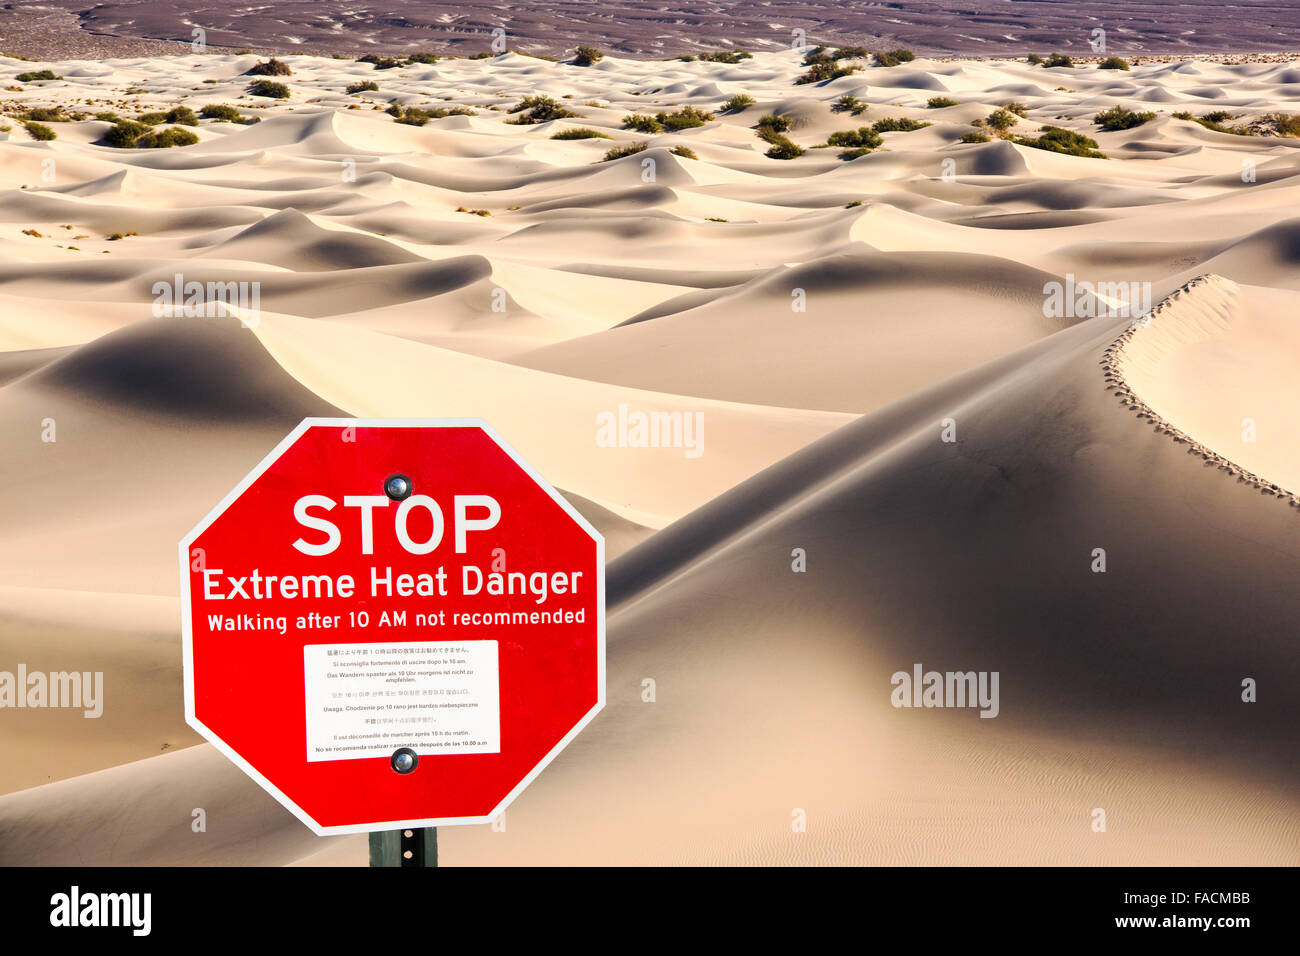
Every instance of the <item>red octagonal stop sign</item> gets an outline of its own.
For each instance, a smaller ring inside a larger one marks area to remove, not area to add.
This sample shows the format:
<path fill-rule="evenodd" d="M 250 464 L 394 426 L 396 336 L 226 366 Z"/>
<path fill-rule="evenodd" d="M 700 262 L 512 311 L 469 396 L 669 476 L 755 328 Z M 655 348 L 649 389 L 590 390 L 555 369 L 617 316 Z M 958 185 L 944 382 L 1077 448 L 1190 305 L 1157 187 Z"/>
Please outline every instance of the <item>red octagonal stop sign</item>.
<path fill-rule="evenodd" d="M 186 721 L 318 834 L 486 822 L 500 813 L 601 708 L 605 700 L 604 539 L 485 422 L 474 420 L 389 420 L 306 419 L 180 543 Z"/>

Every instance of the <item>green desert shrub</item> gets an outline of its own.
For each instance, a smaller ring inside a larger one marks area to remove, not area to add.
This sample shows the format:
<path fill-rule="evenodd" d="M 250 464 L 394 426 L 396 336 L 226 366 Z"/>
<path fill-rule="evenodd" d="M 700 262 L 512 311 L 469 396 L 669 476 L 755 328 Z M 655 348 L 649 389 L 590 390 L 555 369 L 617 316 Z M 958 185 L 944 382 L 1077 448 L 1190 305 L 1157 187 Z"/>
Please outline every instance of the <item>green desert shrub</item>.
<path fill-rule="evenodd" d="M 1040 65 L 1045 63 L 1044 58 L 1040 55 L 1031 53 L 1026 58 L 1027 62 L 1032 65 Z"/>
<path fill-rule="evenodd" d="M 630 143 L 610 148 L 604 155 L 602 161 L 610 161 L 634 155 L 647 149 L 647 144 L 643 142 L 637 143 Z"/>
<path fill-rule="evenodd" d="M 789 131 L 791 124 L 791 120 L 787 117 L 774 114 L 765 114 L 758 122 L 757 126 L 762 136 L 762 130 L 766 129 L 778 134 Z"/>
<path fill-rule="evenodd" d="M 215 120 L 219 122 L 244 122 L 243 114 L 233 107 L 228 107 L 223 103 L 213 103 L 199 109 L 199 116 L 205 120 Z"/>
<path fill-rule="evenodd" d="M 893 132 L 908 132 L 918 130 L 932 125 L 931 123 L 905 118 L 886 117 L 875 122 L 872 128 L 876 133 Z"/>
<path fill-rule="evenodd" d="M 394 104 L 385 111 L 393 116 L 396 122 L 406 125 L 422 126 L 432 119 L 439 119 L 455 115 L 474 115 L 472 110 L 463 107 L 437 108 L 405 107 Z"/>
<path fill-rule="evenodd" d="M 48 141 L 56 139 L 57 134 L 50 127 L 38 122 L 30 121 L 23 121 L 23 126 L 34 139 L 42 141 Z"/>
<path fill-rule="evenodd" d="M 348 94 L 355 94 L 365 92 L 377 92 L 379 88 L 375 82 L 371 81 L 360 81 L 348 85 L 344 91 Z"/>
<path fill-rule="evenodd" d="M 176 106 L 165 113 L 165 122 L 178 125 L 195 126 L 199 125 L 198 118 L 192 109 L 186 106 Z"/>
<path fill-rule="evenodd" d="M 623 118 L 623 128 L 632 129 L 638 132 L 650 134 L 655 134 L 663 132 L 663 125 L 656 117 L 646 114 L 629 114 Z"/>
<path fill-rule="evenodd" d="M 1111 131 L 1127 130 L 1144 124 L 1156 118 L 1156 114 L 1152 112 L 1136 112 L 1122 106 L 1116 106 L 1108 110 L 1102 111 L 1095 115 L 1093 120 L 1102 130 Z"/>
<path fill-rule="evenodd" d="M 438 63 L 440 59 L 439 55 L 428 52 L 417 52 L 407 56 L 408 63 L 417 64 L 430 65 Z"/>
<path fill-rule="evenodd" d="M 93 116 L 97 120 L 113 123 L 121 121 L 122 117 L 115 113 L 110 111 L 97 113 Z"/>
<path fill-rule="evenodd" d="M 856 46 L 850 45 L 837 48 L 832 55 L 834 59 L 838 60 L 843 59 L 866 59 L 872 56 L 871 51 L 861 46 Z"/>
<path fill-rule="evenodd" d="M 577 140 L 597 138 L 608 139 L 612 138 L 608 134 L 589 128 L 574 128 L 557 132 L 549 138 L 559 140 Z"/>
<path fill-rule="evenodd" d="M 1094 158 L 1108 158 L 1097 150 L 1098 143 L 1091 138 L 1070 130 L 1045 125 L 1037 138 L 1023 137 L 1014 137 L 1012 141 L 1020 145 L 1064 154 Z"/>
<path fill-rule="evenodd" d="M 1029 108 L 1025 105 L 1016 101 L 1008 101 L 999 105 L 1004 109 L 1012 113 L 1021 118 L 1027 118 Z"/>
<path fill-rule="evenodd" d="M 375 54 L 367 54 L 357 59 L 355 62 L 373 64 L 377 70 L 383 70 L 399 68 L 407 64 L 400 58 L 386 56 L 382 56 Z"/>
<path fill-rule="evenodd" d="M 288 99 L 290 95 L 289 88 L 284 84 L 267 80 L 261 80 L 250 85 L 247 91 L 250 95 L 276 99 Z"/>
<path fill-rule="evenodd" d="M 927 101 L 927 108 L 934 109 L 950 107 L 959 105 L 958 101 L 952 99 L 944 96 L 931 97 Z"/>
<path fill-rule="evenodd" d="M 164 148 L 193 145 L 199 142 L 199 138 L 192 132 L 186 129 L 171 127 L 163 130 L 154 130 L 139 136 L 135 143 L 135 148 Z"/>
<path fill-rule="evenodd" d="M 744 60 L 752 58 L 752 54 L 743 50 L 736 50 L 732 51 L 718 51 L 698 54 L 696 58 L 701 61 L 715 62 L 729 64 L 738 64 Z"/>
<path fill-rule="evenodd" d="M 1098 69 L 1129 71 L 1131 66 L 1124 58 L 1117 56 L 1110 56 L 1102 60 L 1098 65 Z"/>
<path fill-rule="evenodd" d="M 43 70 L 39 71 L 30 71 L 18 74 L 15 79 L 20 82 L 29 82 L 42 81 L 61 80 L 62 77 L 49 70 Z"/>
<path fill-rule="evenodd" d="M 585 45 L 579 45 L 576 50 L 576 54 L 574 60 L 574 64 L 578 66 L 587 67 L 591 66 L 603 59 L 605 54 L 600 49 Z"/>
<path fill-rule="evenodd" d="M 137 115 L 137 121 L 152 126 L 166 122 L 166 112 L 162 111 L 155 111 Z"/>
<path fill-rule="evenodd" d="M 1043 61 L 1045 68 L 1066 67 L 1074 67 L 1073 59 L 1067 55 L 1060 53 L 1052 53 Z"/>
<path fill-rule="evenodd" d="M 831 106 L 832 112 L 849 112 L 853 115 L 859 115 L 868 109 L 868 105 L 851 94 L 843 94 Z"/>
<path fill-rule="evenodd" d="M 795 85 L 803 85 L 820 83 L 841 78 L 861 71 L 861 66 L 838 66 L 835 60 L 827 57 L 827 62 L 818 62 L 813 64 L 808 71 L 796 78 Z"/>
<path fill-rule="evenodd" d="M 893 67 L 915 59 L 914 53 L 906 48 L 899 48 L 890 51 L 876 52 L 874 56 L 874 65 L 878 67 Z"/>
<path fill-rule="evenodd" d="M 1300 137 L 1300 115 L 1276 112 L 1267 114 L 1262 117 L 1263 122 L 1271 126 L 1277 135 L 1285 137 Z"/>
<path fill-rule="evenodd" d="M 53 107 L 35 107 L 29 109 L 20 115 L 26 120 L 40 122 L 67 122 L 71 118 L 64 114 L 61 105 Z"/>
<path fill-rule="evenodd" d="M 827 145 L 833 147 L 847 147 L 872 149 L 881 145 L 882 141 L 880 134 L 871 128 L 863 127 L 856 130 L 837 131 L 830 134 L 827 140 Z"/>
<path fill-rule="evenodd" d="M 844 150 L 838 154 L 838 158 L 845 161 L 850 161 L 869 154 L 873 151 L 871 148 L 863 147 L 857 147 Z"/>
<path fill-rule="evenodd" d="M 245 72 L 245 76 L 288 76 L 293 74 L 291 68 L 284 62 L 273 57 L 266 61 L 257 63 Z"/>
<path fill-rule="evenodd" d="M 746 94 L 735 94 L 724 102 L 721 107 L 722 112 L 739 112 L 755 104 L 754 98 Z"/>
<path fill-rule="evenodd" d="M 691 149 L 684 145 L 679 145 L 671 148 L 670 152 L 678 156 L 694 160 L 698 160 L 698 155 Z"/>
<path fill-rule="evenodd" d="M 1009 110 L 1004 108 L 1000 108 L 991 112 L 984 122 L 988 128 L 1001 132 L 1006 131 L 1019 122 L 1017 115 Z"/>
<path fill-rule="evenodd" d="M 702 127 L 707 122 L 715 119 L 715 115 L 710 112 L 700 110 L 692 106 L 687 106 L 674 112 L 661 112 L 657 114 L 656 118 L 666 131 L 674 132 L 685 129 Z"/>
<path fill-rule="evenodd" d="M 545 95 L 524 96 L 508 113 L 519 115 L 514 119 L 504 121 L 513 125 L 531 125 L 558 119 L 574 117 L 578 115 L 563 107 L 557 100 Z"/>
<path fill-rule="evenodd" d="M 990 142 L 990 138 L 988 134 L 981 130 L 973 130 L 965 134 L 958 141 L 962 143 L 985 143 Z"/>
<path fill-rule="evenodd" d="M 786 137 L 777 133 L 773 133 L 763 139 L 771 145 L 764 155 L 770 158 L 781 160 L 791 160 L 803 155 L 804 150 Z"/>
<path fill-rule="evenodd" d="M 130 120 L 120 120 L 104 134 L 103 140 L 106 145 L 117 148 L 135 148 L 137 139 L 141 136 L 151 132 L 150 127 L 146 124 Z"/>

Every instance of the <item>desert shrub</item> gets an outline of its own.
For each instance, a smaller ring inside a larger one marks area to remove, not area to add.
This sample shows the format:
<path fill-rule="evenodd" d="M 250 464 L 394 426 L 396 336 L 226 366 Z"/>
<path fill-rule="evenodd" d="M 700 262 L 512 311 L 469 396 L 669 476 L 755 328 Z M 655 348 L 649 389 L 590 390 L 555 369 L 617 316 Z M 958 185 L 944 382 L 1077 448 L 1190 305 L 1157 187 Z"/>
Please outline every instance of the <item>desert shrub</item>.
<path fill-rule="evenodd" d="M 845 161 L 851 161 L 871 153 L 872 149 L 865 147 L 857 147 L 844 150 L 838 154 L 838 158 Z"/>
<path fill-rule="evenodd" d="M 1026 58 L 1027 62 L 1032 65 L 1040 65 L 1045 63 L 1044 59 L 1041 55 L 1031 53 Z"/>
<path fill-rule="evenodd" d="M 832 112 L 849 112 L 854 115 L 858 115 L 867 110 L 868 105 L 851 94 L 844 94 L 837 99 L 831 106 Z"/>
<path fill-rule="evenodd" d="M 505 121 L 513 125 L 530 125 L 558 119 L 574 117 L 578 115 L 568 110 L 552 97 L 542 95 L 524 96 L 514 107 L 507 111 L 511 114 L 521 114 L 515 119 Z"/>
<path fill-rule="evenodd" d="M 56 139 L 57 135 L 50 127 L 38 122 L 30 121 L 24 121 L 23 125 L 30 135 L 35 139 L 41 141 L 47 141 Z"/>
<path fill-rule="evenodd" d="M 348 94 L 353 94 L 365 92 L 377 92 L 379 88 L 377 84 L 372 81 L 360 81 L 348 85 L 344 91 Z"/>
<path fill-rule="evenodd" d="M 1237 118 L 1237 114 L 1232 114 L 1223 110 L 1217 110 L 1205 113 L 1198 120 L 1217 125 L 1220 125 L 1229 120 Z"/>
<path fill-rule="evenodd" d="M 603 59 L 605 54 L 600 49 L 585 45 L 581 45 L 577 47 L 574 62 L 576 66 L 588 67 Z"/>
<path fill-rule="evenodd" d="M 293 75 L 289 65 L 273 57 L 266 61 L 257 63 L 245 72 L 245 76 L 286 76 Z"/>
<path fill-rule="evenodd" d="M 577 140 L 597 138 L 609 139 L 613 138 L 607 134 L 590 128 L 575 128 L 560 131 L 554 134 L 549 138 L 557 140 Z"/>
<path fill-rule="evenodd" d="M 1129 71 L 1130 67 L 1129 63 L 1123 58 L 1118 56 L 1110 56 L 1102 60 L 1098 65 L 1098 69 Z"/>
<path fill-rule="evenodd" d="M 763 138 L 771 145 L 764 155 L 770 158 L 782 160 L 790 160 L 802 156 L 804 149 L 778 133 L 773 133 L 769 136 Z"/>
<path fill-rule="evenodd" d="M 1053 53 L 1046 58 L 1043 62 L 1046 68 L 1064 67 L 1074 67 L 1073 60 L 1067 55 L 1060 53 Z"/>
<path fill-rule="evenodd" d="M 103 139 L 106 145 L 117 148 L 135 148 L 137 139 L 141 136 L 150 132 L 150 127 L 142 123 L 129 120 L 121 120 L 105 133 Z"/>
<path fill-rule="evenodd" d="M 406 125 L 422 126 L 432 119 L 439 119 L 454 115 L 474 115 L 472 110 L 462 107 L 443 108 L 439 107 L 434 108 L 404 107 L 394 104 L 385 111 L 393 116 L 396 122 Z"/>
<path fill-rule="evenodd" d="M 290 95 L 288 87 L 284 84 L 267 80 L 261 80 L 251 84 L 247 91 L 251 95 L 262 97 L 278 99 L 288 99 Z"/>
<path fill-rule="evenodd" d="M 492 216 L 490 210 L 484 209 L 471 209 L 464 206 L 458 206 L 456 212 L 476 215 L 482 217 Z"/>
<path fill-rule="evenodd" d="M 735 94 L 724 102 L 720 108 L 724 112 L 739 112 L 755 104 L 754 98 L 746 94 Z"/>
<path fill-rule="evenodd" d="M 981 130 L 974 130 L 963 135 L 958 141 L 962 143 L 986 143 L 990 141 L 989 135 L 985 132 Z"/>
<path fill-rule="evenodd" d="M 1279 136 L 1290 137 L 1300 137 L 1300 116 L 1278 112 L 1265 115 L 1262 119 L 1265 123 L 1271 124 Z"/>
<path fill-rule="evenodd" d="M 21 117 L 27 120 L 39 122 L 67 122 L 70 118 L 64 114 L 60 105 L 52 107 L 34 107 L 21 114 Z"/>
<path fill-rule="evenodd" d="M 408 63 L 417 64 L 431 65 L 439 62 L 440 56 L 436 54 L 427 52 L 417 52 L 407 56 Z"/>
<path fill-rule="evenodd" d="M 687 106 L 673 113 L 659 112 L 655 118 L 662 124 L 663 128 L 671 132 L 679 131 L 685 129 L 702 127 L 707 122 L 715 119 L 715 115 L 710 112 L 700 110 L 692 106 Z"/>
<path fill-rule="evenodd" d="M 927 101 L 927 108 L 933 109 L 950 107 L 959 105 L 958 101 L 952 99 L 944 96 L 931 97 Z"/>
<path fill-rule="evenodd" d="M 698 155 L 691 149 L 684 145 L 679 145 L 671 148 L 670 152 L 678 156 L 694 160 L 698 160 Z"/>
<path fill-rule="evenodd" d="M 646 114 L 629 114 L 623 118 L 623 127 L 647 134 L 654 134 L 663 132 L 663 125 L 656 117 Z"/>
<path fill-rule="evenodd" d="M 135 148 L 165 148 L 192 145 L 199 142 L 199 138 L 191 131 L 174 127 L 152 131 L 138 137 L 135 143 Z"/>
<path fill-rule="evenodd" d="M 789 131 L 791 126 L 791 122 L 789 118 L 784 116 L 773 114 L 766 114 L 760 118 L 757 126 L 762 136 L 762 130 L 767 129 L 774 133 L 783 133 Z"/>
<path fill-rule="evenodd" d="M 166 112 L 162 111 L 156 111 L 137 115 L 137 121 L 152 126 L 166 122 Z"/>
<path fill-rule="evenodd" d="M 824 82 L 837 79 L 861 71 L 862 67 L 856 66 L 841 67 L 837 65 L 835 61 L 827 57 L 827 62 L 818 62 L 813 64 L 808 71 L 796 78 L 795 85 L 804 85 Z"/>
<path fill-rule="evenodd" d="M 914 53 L 906 48 L 899 48 L 891 51 L 878 52 L 874 53 L 874 66 L 879 67 L 893 67 L 905 62 L 909 62 L 915 59 Z"/>
<path fill-rule="evenodd" d="M 49 70 L 43 70 L 39 71 L 30 71 L 18 74 L 15 78 L 18 82 L 28 82 L 41 81 L 60 80 L 63 78 Z"/>
<path fill-rule="evenodd" d="M 832 55 L 834 59 L 838 60 L 843 59 L 866 59 L 872 56 L 872 53 L 864 47 L 851 45 L 841 47 L 835 50 Z"/>
<path fill-rule="evenodd" d="M 1021 118 L 1027 118 L 1029 108 L 1025 105 L 1016 101 L 1010 101 L 1000 104 L 1001 108 L 1005 109 Z"/>
<path fill-rule="evenodd" d="M 1016 114 L 1005 108 L 1000 108 L 990 113 L 984 122 L 986 126 L 999 132 L 1004 131 L 1017 124 L 1019 120 Z"/>
<path fill-rule="evenodd" d="M 886 117 L 875 122 L 872 128 L 876 133 L 891 132 L 908 132 L 918 130 L 932 125 L 931 123 L 905 118 Z"/>
<path fill-rule="evenodd" d="M 602 161 L 610 161 L 634 155 L 647 149 L 647 144 L 643 142 L 638 143 L 630 143 L 613 147 L 604 154 Z"/>
<path fill-rule="evenodd" d="M 1098 144 L 1095 140 L 1073 131 L 1045 125 L 1037 138 L 1023 137 L 1014 137 L 1012 141 L 1017 144 L 1064 154 L 1097 158 L 1108 158 L 1097 150 Z"/>
<path fill-rule="evenodd" d="M 384 70 L 398 68 L 402 67 L 406 65 L 402 59 L 388 56 L 382 56 L 375 54 L 367 54 L 357 59 L 355 62 L 373 64 L 377 70 Z"/>
<path fill-rule="evenodd" d="M 97 120 L 113 123 L 118 122 L 122 119 L 118 114 L 111 112 L 102 112 L 94 114 L 94 118 Z"/>
<path fill-rule="evenodd" d="M 867 126 L 856 130 L 838 131 L 831 133 L 827 140 L 827 145 L 833 147 L 850 147 L 871 149 L 881 145 L 882 139 L 879 133 Z"/>
<path fill-rule="evenodd" d="M 192 126 L 198 126 L 198 118 L 191 108 L 184 106 L 177 106 L 169 110 L 165 115 L 165 122 L 172 124 Z"/>
<path fill-rule="evenodd" d="M 211 104 L 201 108 L 198 115 L 202 118 L 216 120 L 220 122 L 249 123 L 254 121 L 245 118 L 236 107 L 223 104 Z"/>
<path fill-rule="evenodd" d="M 1127 130 L 1144 124 L 1156 118 L 1156 114 L 1152 112 L 1136 112 L 1122 106 L 1116 106 L 1108 110 L 1100 112 L 1094 116 L 1093 120 L 1102 130 L 1111 131 Z"/>
<path fill-rule="evenodd" d="M 733 51 L 719 51 L 697 54 L 697 60 L 730 64 L 736 64 L 742 62 L 743 60 L 752 58 L 752 54 L 746 51 L 740 50 Z"/>

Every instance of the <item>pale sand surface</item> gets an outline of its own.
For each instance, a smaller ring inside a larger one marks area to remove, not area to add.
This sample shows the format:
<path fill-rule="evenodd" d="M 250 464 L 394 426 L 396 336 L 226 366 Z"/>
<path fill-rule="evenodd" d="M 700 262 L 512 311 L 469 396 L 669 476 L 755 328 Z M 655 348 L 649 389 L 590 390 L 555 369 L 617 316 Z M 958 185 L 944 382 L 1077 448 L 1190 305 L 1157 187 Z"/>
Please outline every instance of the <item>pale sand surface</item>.
<path fill-rule="evenodd" d="M 202 123 L 195 147 L 132 151 L 95 146 L 107 122 L 51 123 L 59 139 L 35 143 L 15 119 L 0 158 L 0 668 L 103 670 L 108 691 L 103 718 L 53 710 L 0 711 L 0 863 L 365 864 L 365 838 L 317 839 L 182 722 L 175 543 L 305 415 L 484 416 L 603 531 L 610 542 L 609 706 L 509 810 L 506 831 L 451 827 L 439 834 L 444 863 L 871 863 L 1289 864 L 1300 858 L 1297 607 L 1300 347 L 1300 139 L 1219 134 L 1170 113 L 1224 109 L 1248 119 L 1300 104 L 1300 65 L 1155 62 L 1124 73 L 929 59 L 799 87 L 796 56 L 777 52 L 737 65 L 607 59 L 589 70 L 514 55 L 384 71 L 348 61 L 293 57 L 288 104 L 241 97 L 252 56 L 38 63 L 0 60 L 4 114 L 61 103 L 93 114 L 231 102 L 264 118 L 257 126 Z M 929 669 L 1000 671 L 1001 716 L 889 707 L 890 674 L 920 661 Z M 1156 301 L 1203 274 L 1136 330 L 1126 317 L 1045 316 L 1043 286 L 1068 274 L 1093 282 L 1149 282 Z M 889 115 L 934 122 L 850 163 L 821 148 L 789 163 L 765 158 L 752 125 L 770 111 L 792 117 L 791 139 L 807 147 Z M 261 319 L 152 317 L 153 285 L 180 272 L 189 280 L 261 282 Z M 703 451 L 600 447 L 594 417 L 620 407 L 704 415 Z M 1015 133 L 1054 123 L 1093 135 L 1109 161 L 1055 154 L 1010 143 L 958 144 L 972 121 L 1013 98 L 1030 109 Z M 623 132 L 621 116 L 690 104 L 711 110 L 741 91 L 758 104 L 675 135 Z M 550 93 L 582 117 L 525 127 L 502 122 L 522 94 Z M 551 141 L 575 125 L 651 145 L 647 153 L 599 164 L 610 140 Z M 1091 115 L 1115 104 L 1160 111 L 1156 120 L 1126 132 L 1097 133 Z M 412 128 L 371 107 L 392 102 L 475 110 Z M 15 85 L 12 75 L 47 65 L 65 81 Z M 843 93 L 871 103 L 861 117 L 830 109 Z M 1242 678 L 1259 680 L 1259 703 L 1240 702 Z M 344 95 L 357 79 L 374 79 L 378 94 Z M 806 549 L 807 573 L 791 573 L 792 549 Z M 1094 548 L 1107 550 L 1107 574 L 1090 571 Z M 957 443 L 938 440 L 944 418 L 956 420 Z M 1093 808 L 1107 810 L 1107 833 L 1091 831 Z M 942 93 L 961 105 L 926 109 Z"/>

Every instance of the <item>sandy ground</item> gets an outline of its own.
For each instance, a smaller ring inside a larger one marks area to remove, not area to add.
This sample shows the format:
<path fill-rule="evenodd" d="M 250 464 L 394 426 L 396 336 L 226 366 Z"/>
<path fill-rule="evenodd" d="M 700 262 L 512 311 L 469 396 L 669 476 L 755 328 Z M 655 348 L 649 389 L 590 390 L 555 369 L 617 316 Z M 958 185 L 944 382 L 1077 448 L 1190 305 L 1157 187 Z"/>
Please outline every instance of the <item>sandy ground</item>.
<path fill-rule="evenodd" d="M 505 831 L 463 826 L 440 833 L 443 863 L 1296 864 L 1300 850 L 1295 577 L 1300 568 L 1295 364 L 1300 357 L 1300 139 L 1220 133 L 1172 114 L 1227 110 L 1245 124 L 1300 100 L 1298 64 L 1161 62 L 1122 72 L 928 60 L 797 86 L 798 57 L 774 52 L 737 65 L 607 59 L 589 70 L 515 55 L 385 70 L 347 61 L 292 56 L 287 103 L 246 96 L 248 56 L 1 64 L 0 203 L 0 669 L 103 671 L 105 712 L 0 709 L 0 863 L 365 864 L 365 838 L 318 839 L 183 725 L 174 544 L 305 415 L 486 417 L 609 538 L 609 706 L 508 812 Z M 33 106 L 124 115 L 220 102 L 262 118 L 255 126 L 202 121 L 191 147 L 131 150 L 100 146 L 108 121 L 49 122 L 57 139 L 35 141 L 18 117 Z M 927 669 L 999 672 L 1001 713 L 890 707 L 891 675 L 920 661 Z M 602 447 L 596 416 L 623 408 L 703 417 L 699 449 Z M 260 310 L 192 318 L 156 316 L 154 285 L 179 275 L 204 282 L 259 282 Z M 972 123 L 1011 99 L 1024 105 L 1016 136 L 1055 124 L 1093 136 L 1106 159 L 1057 154 L 1000 139 L 961 144 Z M 1057 311 L 1045 307 L 1052 282 L 1139 285 L 1158 307 L 1149 317 L 1109 314 L 1095 284 Z M 719 107 L 740 92 L 757 102 L 676 134 L 625 131 L 625 114 Z M 931 122 L 849 162 L 819 143 L 888 116 Z M 753 126 L 764 113 L 787 116 L 803 157 L 769 160 Z M 516 126 L 507 110 L 528 94 L 550 94 L 577 117 Z M 1117 104 L 1157 114 L 1133 130 L 1098 132 L 1092 115 Z M 419 127 L 394 123 L 388 104 L 469 108 Z M 49 67 L 64 80 L 18 83 L 18 72 Z M 606 149 L 630 142 L 646 151 L 601 163 Z M 832 108 L 845 94 L 869 105 L 859 116 Z M 578 126 L 611 139 L 552 140 Z M 1241 701 L 1246 678 L 1258 681 L 1258 702 Z"/>

